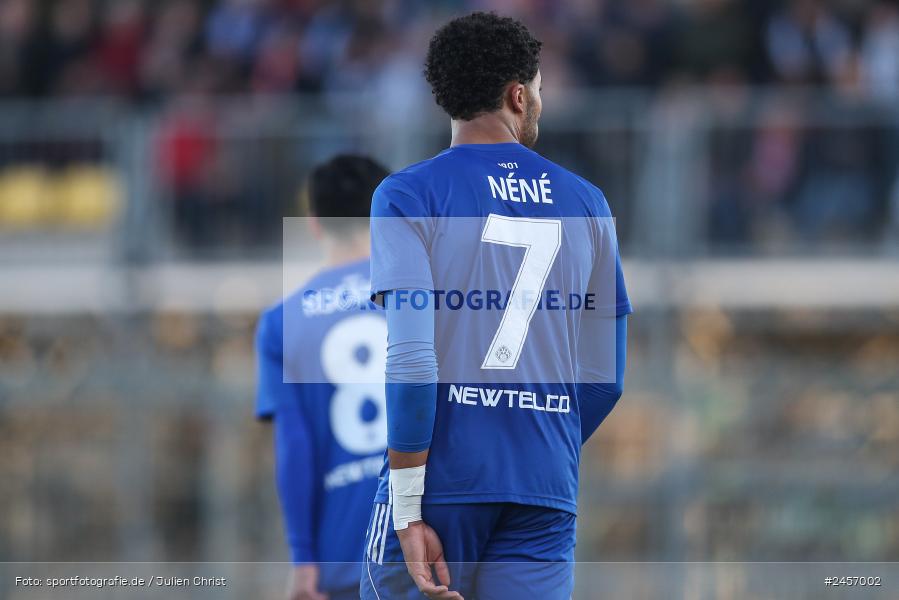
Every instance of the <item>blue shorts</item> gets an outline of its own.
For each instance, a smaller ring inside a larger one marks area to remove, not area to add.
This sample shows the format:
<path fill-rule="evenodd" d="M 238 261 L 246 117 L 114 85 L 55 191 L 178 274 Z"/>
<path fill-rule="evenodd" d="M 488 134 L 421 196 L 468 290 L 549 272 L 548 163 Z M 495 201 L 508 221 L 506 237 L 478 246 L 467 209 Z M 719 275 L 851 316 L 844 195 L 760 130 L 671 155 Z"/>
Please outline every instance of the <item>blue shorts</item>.
<path fill-rule="evenodd" d="M 570 600 L 574 582 L 575 515 L 561 510 L 510 503 L 485 503 L 481 504 L 423 504 L 422 509 L 423 520 L 433 528 L 441 539 L 451 578 L 450 589 L 461 593 L 465 600 Z M 425 597 L 420 593 L 407 572 L 399 542 L 393 527 L 390 505 L 375 503 L 368 528 L 360 591 L 362 600 L 420 600 Z"/>
<path fill-rule="evenodd" d="M 327 596 L 329 600 L 359 600 L 359 591 L 357 587 L 346 589 L 342 589 L 338 591 L 328 591 Z"/>

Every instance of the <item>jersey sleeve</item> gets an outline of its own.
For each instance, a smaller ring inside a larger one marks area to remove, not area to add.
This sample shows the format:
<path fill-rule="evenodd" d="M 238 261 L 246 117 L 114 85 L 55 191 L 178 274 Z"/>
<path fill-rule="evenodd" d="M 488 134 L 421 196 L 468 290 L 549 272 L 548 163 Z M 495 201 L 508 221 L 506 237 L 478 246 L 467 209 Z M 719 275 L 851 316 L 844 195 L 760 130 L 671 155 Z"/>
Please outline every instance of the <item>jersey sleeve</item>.
<path fill-rule="evenodd" d="M 300 385 L 283 382 L 283 307 L 279 306 L 263 313 L 257 326 L 256 339 L 257 366 L 258 364 L 256 416 L 259 420 L 274 420 L 274 433 L 276 478 L 287 539 L 294 564 L 315 561 L 313 510 L 314 490 L 311 441 L 307 425 L 299 409 L 300 400 Z"/>
<path fill-rule="evenodd" d="M 371 293 L 373 297 L 383 292 L 401 288 L 434 290 L 429 253 L 432 225 L 423 201 L 407 187 L 398 182 L 394 176 L 386 178 L 373 194 L 371 221 Z"/>
<path fill-rule="evenodd" d="M 626 363 L 627 345 L 627 316 L 619 316 L 614 319 L 615 341 L 615 360 L 613 369 L 601 354 L 596 351 L 596 340 L 608 335 L 608 324 L 603 322 L 611 319 L 592 319 L 585 321 L 578 343 L 578 365 L 579 381 L 577 385 L 577 393 L 581 430 L 581 444 L 585 443 L 610 413 L 622 396 Z"/>
<path fill-rule="evenodd" d="M 400 291 L 386 293 L 385 310 L 389 335 L 386 362 L 386 392 L 388 435 L 388 448 L 402 452 L 418 452 L 428 449 L 431 443 L 436 412 L 437 378 L 437 361 L 434 343 L 435 316 L 433 303 L 429 303 L 422 309 L 414 308 L 410 302 L 402 303 L 394 301 L 391 297 Z"/>
<path fill-rule="evenodd" d="M 282 309 L 279 307 L 265 312 L 261 316 L 257 325 L 255 344 L 257 360 L 257 392 L 255 414 L 256 418 L 262 420 L 269 420 L 274 418 L 278 406 L 283 404 L 292 394 L 291 386 L 284 383 L 283 375 L 282 320 Z"/>
<path fill-rule="evenodd" d="M 584 313 L 605 317 L 620 317 L 634 312 L 627 291 L 621 261 L 615 223 L 603 194 L 597 189 L 598 200 L 601 206 L 600 215 L 608 215 L 596 218 L 596 236 L 598 249 L 588 287 L 588 294 L 592 297 L 594 310 Z"/>
<path fill-rule="evenodd" d="M 299 401 L 295 400 L 281 406 L 275 418 L 274 436 L 275 448 L 275 472 L 279 498 L 284 520 L 285 535 L 294 565 L 313 562 L 318 559 L 315 542 L 317 532 L 315 519 L 316 505 L 315 480 L 312 441 L 307 424 L 299 408 Z"/>

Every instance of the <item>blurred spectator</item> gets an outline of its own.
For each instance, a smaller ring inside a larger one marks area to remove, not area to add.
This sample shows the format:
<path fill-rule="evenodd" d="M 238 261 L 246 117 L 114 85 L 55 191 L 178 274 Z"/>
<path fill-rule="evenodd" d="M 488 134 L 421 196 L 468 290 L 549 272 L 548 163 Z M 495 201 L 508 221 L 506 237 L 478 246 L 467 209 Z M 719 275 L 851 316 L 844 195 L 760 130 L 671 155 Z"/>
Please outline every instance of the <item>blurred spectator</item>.
<path fill-rule="evenodd" d="M 851 239 L 852 234 L 872 234 L 883 218 L 887 182 L 885 178 L 889 168 L 885 163 L 887 152 L 884 146 L 884 132 L 864 122 L 865 115 L 872 110 L 872 106 L 856 95 L 860 85 L 860 73 L 856 60 L 849 60 L 837 80 L 841 94 L 835 96 L 828 109 L 833 125 L 809 127 L 805 142 L 803 173 L 794 202 L 794 215 L 797 230 L 811 240 L 826 238 L 842 241 Z"/>
<path fill-rule="evenodd" d="M 848 28 L 834 17 L 820 0 L 791 0 L 785 8 L 774 15 L 767 27 L 766 38 L 768 54 L 777 74 L 787 82 L 808 83 L 824 83 L 842 68 L 849 57 L 851 46 L 851 38 Z"/>
<path fill-rule="evenodd" d="M 298 48 L 300 60 L 300 90 L 319 91 L 326 72 L 334 68 L 337 56 L 342 54 L 352 32 L 352 22 L 332 3 L 324 5 L 310 20 Z"/>
<path fill-rule="evenodd" d="M 139 66 L 143 47 L 145 24 L 144 8 L 140 0 L 117 0 L 110 7 L 103 17 L 102 29 L 96 50 L 98 63 L 111 90 L 130 97 L 138 90 L 139 80 Z"/>
<path fill-rule="evenodd" d="M 265 0 L 223 0 L 215 4 L 208 18 L 206 30 L 207 46 L 211 54 L 236 59 L 244 63 L 249 63 L 257 50 L 269 20 L 265 10 Z"/>
<path fill-rule="evenodd" d="M 173 202 L 172 210 L 180 235 L 189 243 L 202 245 L 209 241 L 216 211 L 214 206 L 215 200 L 211 191 L 217 154 L 214 120 L 208 105 L 200 96 L 184 101 L 172 108 L 160 129 L 157 141 L 157 159 L 162 181 Z"/>
<path fill-rule="evenodd" d="M 628 3 L 597 3 L 596 10 L 585 13 L 585 19 L 574 25 L 574 44 L 572 58 L 581 76 L 581 82 L 588 85 L 658 85 L 670 63 L 672 24 L 672 13 L 668 3 L 657 0 L 636 0 Z"/>
<path fill-rule="evenodd" d="M 760 52 L 753 45 L 753 24 L 749 17 L 747 3 L 737 2 L 733 0 L 698 0 L 692 5 L 693 9 L 684 15 L 677 34 L 676 51 L 679 67 L 692 76 L 699 79 L 710 77 L 722 70 L 740 73 L 738 79 L 744 79 L 743 71 L 752 63 L 752 57 Z"/>
<path fill-rule="evenodd" d="M 873 96 L 883 101 L 896 103 L 899 98 L 899 5 L 895 2 L 881 2 L 876 3 L 869 12 L 861 47 L 861 59 L 864 67 L 865 83 Z"/>
<path fill-rule="evenodd" d="M 25 80 L 26 73 L 25 52 L 27 41 L 33 30 L 35 18 L 34 4 L 29 0 L 5 0 L 0 3 L 0 95 L 14 95 L 20 93 L 26 89 Z"/>
<path fill-rule="evenodd" d="M 370 20 L 358 23 L 338 57 L 339 67 L 332 70 L 325 80 L 326 90 L 332 92 L 350 92 L 369 89 L 384 64 L 384 58 L 388 51 L 390 39 L 386 34 L 386 28 L 380 21 Z"/>
<path fill-rule="evenodd" d="M 760 127 L 756 130 L 745 175 L 745 182 L 749 197 L 750 221 L 758 226 L 754 234 L 764 239 L 776 238 L 784 228 L 785 203 L 796 184 L 799 173 L 802 141 L 801 118 L 796 107 L 788 105 L 768 106 L 760 117 Z"/>
<path fill-rule="evenodd" d="M 31 63 L 28 67 L 28 89 L 38 94 L 53 93 L 87 93 L 99 91 L 99 74 L 93 67 L 90 54 L 98 34 L 93 6 L 90 0 L 57 0 L 50 5 L 49 11 L 30 43 Z"/>
<path fill-rule="evenodd" d="M 297 84 L 299 69 L 299 34 L 288 26 L 281 25 L 270 28 L 260 45 L 260 50 L 253 69 L 251 86 L 253 91 L 259 93 L 283 93 L 293 91 Z"/>

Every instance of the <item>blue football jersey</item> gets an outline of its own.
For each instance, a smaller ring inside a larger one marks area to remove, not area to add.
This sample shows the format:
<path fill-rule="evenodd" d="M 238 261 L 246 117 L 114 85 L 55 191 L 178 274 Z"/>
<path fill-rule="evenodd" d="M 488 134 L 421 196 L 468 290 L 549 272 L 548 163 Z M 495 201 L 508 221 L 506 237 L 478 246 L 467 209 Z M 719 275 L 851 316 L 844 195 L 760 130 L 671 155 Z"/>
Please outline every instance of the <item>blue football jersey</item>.
<path fill-rule="evenodd" d="M 407 288 L 433 291 L 435 307 L 435 346 L 438 364 L 437 409 L 425 485 L 424 503 L 515 502 L 575 512 L 581 439 L 577 390 L 580 323 L 583 318 L 620 316 L 631 312 L 622 274 L 611 213 L 600 189 L 520 144 L 460 145 L 388 177 L 373 194 L 371 293 Z M 614 331 L 611 324 L 609 340 L 596 340 L 596 351 L 614 355 Z M 387 502 L 386 464 L 376 500 Z"/>
<path fill-rule="evenodd" d="M 280 410 L 297 409 L 309 457 L 300 457 L 313 473 L 296 473 L 296 478 L 306 478 L 309 490 L 300 498 L 311 517 L 306 522 L 315 530 L 301 535 L 312 535 L 311 550 L 320 566 L 320 588 L 333 591 L 358 583 L 358 561 L 363 549 L 363 540 L 386 445 L 386 412 L 383 377 L 386 348 L 386 325 L 382 311 L 368 301 L 370 261 L 366 260 L 319 273 L 294 294 L 261 315 L 257 337 L 260 356 L 260 378 L 256 416 L 278 419 Z M 346 300 L 360 297 L 360 302 Z"/>

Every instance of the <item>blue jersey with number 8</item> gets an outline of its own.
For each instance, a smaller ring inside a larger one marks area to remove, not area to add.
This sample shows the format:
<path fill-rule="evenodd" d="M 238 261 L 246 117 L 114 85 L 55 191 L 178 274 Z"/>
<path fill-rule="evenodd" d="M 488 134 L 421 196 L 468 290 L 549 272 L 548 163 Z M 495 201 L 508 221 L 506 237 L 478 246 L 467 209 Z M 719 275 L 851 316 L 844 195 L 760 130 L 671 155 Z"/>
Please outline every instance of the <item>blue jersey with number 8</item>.
<path fill-rule="evenodd" d="M 362 551 L 366 525 L 386 445 L 386 412 L 383 380 L 386 349 L 386 325 L 382 312 L 368 301 L 369 263 L 365 260 L 321 272 L 289 297 L 263 314 L 258 327 L 259 379 L 257 417 L 275 419 L 277 427 L 289 423 L 285 441 L 278 444 L 279 486 L 282 496 L 288 538 L 295 562 L 320 562 L 320 588 L 329 591 L 352 587 L 358 583 L 358 568 L 354 566 Z"/>

